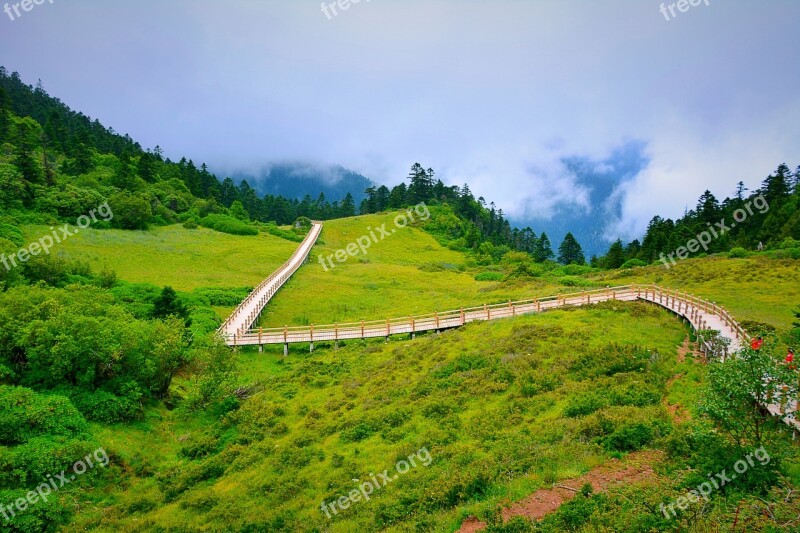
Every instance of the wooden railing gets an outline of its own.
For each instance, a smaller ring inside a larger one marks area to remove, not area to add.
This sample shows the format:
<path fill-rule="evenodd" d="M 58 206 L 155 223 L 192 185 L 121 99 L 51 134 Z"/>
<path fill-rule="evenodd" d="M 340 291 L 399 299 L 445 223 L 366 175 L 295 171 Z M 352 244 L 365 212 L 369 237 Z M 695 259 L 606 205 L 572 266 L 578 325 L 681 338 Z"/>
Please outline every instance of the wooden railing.
<path fill-rule="evenodd" d="M 224 338 L 229 345 L 234 345 L 236 337 L 241 335 L 245 332 L 257 321 L 265 306 L 285 283 L 300 267 L 304 263 L 320 234 L 322 227 L 320 222 L 313 222 L 312 227 L 298 248 L 289 259 L 256 287 L 237 307 L 218 329 L 218 333 Z"/>
<path fill-rule="evenodd" d="M 229 338 L 229 344 L 237 346 L 303 343 L 310 343 L 312 347 L 315 342 L 337 342 L 342 340 L 384 337 L 400 334 L 412 334 L 429 331 L 439 331 L 462 326 L 471 322 L 506 318 L 524 314 L 541 312 L 567 306 L 579 306 L 611 300 L 631 301 L 636 300 L 647 300 L 669 309 L 684 317 L 698 330 L 723 325 L 730 329 L 721 333 L 730 335 L 734 344 L 746 338 L 746 333 L 729 313 L 716 304 L 689 294 L 652 285 L 627 285 L 493 304 L 398 318 L 320 325 L 249 329 Z"/>

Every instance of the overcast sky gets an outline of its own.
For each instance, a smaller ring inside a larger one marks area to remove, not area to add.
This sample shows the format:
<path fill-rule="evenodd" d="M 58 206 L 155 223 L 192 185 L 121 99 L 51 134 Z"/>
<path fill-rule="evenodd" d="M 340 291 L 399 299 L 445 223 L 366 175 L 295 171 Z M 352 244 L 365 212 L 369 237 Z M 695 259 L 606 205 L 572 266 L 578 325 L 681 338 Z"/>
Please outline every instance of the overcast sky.
<path fill-rule="evenodd" d="M 46 0 L 17 19 L 0 12 L 0 64 L 34 84 L 40 77 L 48 93 L 148 147 L 160 145 L 173 160 L 184 155 L 221 172 L 255 168 L 272 161 L 299 160 L 343 165 L 382 183 L 397 184 L 417 160 L 449 183 L 464 183 L 517 218 L 549 217 L 568 204 L 591 212 L 591 181 L 578 174 L 585 168 L 611 179 L 622 209 L 615 231 L 626 237 L 637 237 L 653 214 L 677 217 L 708 187 L 720 197 L 731 194 L 738 179 L 754 187 L 782 161 L 795 168 L 800 161 L 800 0 L 712 0 L 665 17 L 657 0 L 580 1 L 365 0 L 326 16 L 318 0 L 93 0 Z M 642 161 L 631 173 L 630 160 Z"/>

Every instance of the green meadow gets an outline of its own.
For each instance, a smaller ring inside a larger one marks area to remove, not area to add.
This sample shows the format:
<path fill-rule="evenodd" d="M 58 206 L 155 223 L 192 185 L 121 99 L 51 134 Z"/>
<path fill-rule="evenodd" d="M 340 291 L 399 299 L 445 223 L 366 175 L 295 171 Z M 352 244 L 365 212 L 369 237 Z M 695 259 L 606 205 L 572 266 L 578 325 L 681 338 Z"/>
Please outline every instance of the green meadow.
<path fill-rule="evenodd" d="M 169 285 L 177 290 L 188 291 L 197 288 L 224 288 L 253 287 L 284 262 L 297 247 L 297 243 L 263 233 L 256 236 L 238 236 L 225 234 L 203 228 L 190 230 L 177 225 L 157 227 L 142 231 L 85 229 L 54 247 L 52 253 L 74 260 L 88 262 L 95 271 L 110 269 L 116 272 L 118 278 L 133 283 L 147 283 L 159 286 Z M 51 232 L 47 226 L 25 226 L 23 230 L 27 242 L 32 242 Z"/>
<path fill-rule="evenodd" d="M 719 256 L 685 260 L 670 269 L 658 266 L 608 272 L 598 276 L 598 281 L 611 284 L 652 283 L 690 293 L 715 302 L 725 307 L 740 321 L 754 321 L 780 328 L 790 328 L 793 318 L 792 312 L 800 301 L 800 262 L 792 259 L 772 259 L 764 253 L 747 258 L 735 259 Z"/>
<path fill-rule="evenodd" d="M 244 380 L 262 383 L 262 388 L 236 411 L 214 418 L 188 418 L 163 409 L 152 409 L 142 422 L 120 427 L 95 427 L 96 435 L 115 453 L 112 477 L 125 480 L 96 491 L 67 531 L 90 529 L 134 531 L 404 531 L 419 530 L 454 531 L 468 515 L 489 516 L 497 505 L 523 498 L 535 489 L 579 475 L 617 455 L 617 438 L 633 425 L 646 427 L 651 442 L 665 436 L 672 422 L 662 402 L 668 391 L 668 378 L 697 366 L 691 358 L 679 364 L 674 354 L 687 334 L 682 324 L 665 312 L 645 304 L 613 303 L 475 325 L 411 341 L 355 342 L 341 348 L 283 358 L 277 353 L 242 352 L 239 364 Z M 424 447 L 433 459 L 429 467 L 418 466 L 363 501 L 328 518 L 320 506 L 348 493 L 372 473 L 380 472 Z M 610 399 L 596 404 L 588 397 L 599 390 Z"/>
<path fill-rule="evenodd" d="M 79 508 L 63 531 L 391 531 L 455 531 L 471 515 L 493 525 L 492 531 L 525 531 L 497 526 L 499 510 L 555 483 L 568 482 L 616 459 L 645 461 L 653 474 L 577 504 L 597 507 L 574 509 L 568 504 L 543 523 L 544 531 L 666 531 L 679 525 L 651 510 L 684 494 L 693 469 L 719 434 L 702 426 L 698 406 L 708 367 L 692 350 L 690 330 L 667 311 L 646 303 L 606 303 L 478 324 L 438 334 L 343 343 L 339 349 L 322 342 L 312 354 L 306 345 L 295 345 L 285 358 L 280 346 L 232 351 L 238 392 L 205 411 L 187 411 L 179 401 L 151 402 L 140 420 L 114 424 L 91 423 L 90 433 L 109 453 L 111 464 L 76 490 L 58 496 Z M 446 248 L 419 227 L 402 228 L 358 255 L 325 270 L 318 261 L 383 224 L 392 227 L 393 213 L 328 221 L 311 258 L 266 308 L 263 325 L 324 323 L 401 316 L 616 285 L 653 283 L 690 292 L 726 305 L 738 318 L 787 329 L 800 296 L 800 270 L 796 261 L 757 256 L 741 259 L 714 257 L 686 261 L 668 271 L 657 266 L 611 271 L 556 267 L 517 277 L 509 265 L 479 266 L 471 256 Z M 173 226 L 141 232 L 86 231 L 59 246 L 58 254 L 89 262 L 94 269 L 111 268 L 125 281 L 173 286 L 181 290 L 254 286 L 290 256 L 298 244 L 269 235 L 239 237 Z M 430 454 L 432 463 L 415 467 L 361 501 L 328 516 L 321 504 L 334 501 L 423 448 Z M 690 523 L 713 532 L 722 523 L 729 529 L 740 500 L 757 507 L 759 497 L 743 491 L 735 500 L 715 499 L 713 507 Z M 181 373 L 172 380 L 171 397 L 180 398 L 193 388 L 192 373 Z M 800 468 L 790 452 L 781 472 L 791 484 L 800 480 Z M 47 228 L 27 227 L 26 238 L 33 239 Z M 496 272 L 495 281 L 475 281 L 479 273 Z M 213 305 L 219 317 L 230 310 L 223 305 Z M 786 443 L 791 439 L 779 428 L 773 429 Z"/>
<path fill-rule="evenodd" d="M 319 244 L 313 249 L 309 264 L 299 270 L 267 307 L 260 323 L 265 327 L 279 327 L 285 325 L 325 324 L 406 316 L 507 301 L 531 298 L 557 292 L 564 288 L 555 283 L 537 279 L 511 283 L 499 283 L 495 281 L 476 281 L 475 277 L 483 268 L 468 265 L 468 258 L 462 253 L 445 248 L 429 234 L 416 227 L 395 228 L 393 222 L 396 212 L 325 221 Z M 387 231 L 397 230 L 367 248 L 367 253 L 349 257 L 342 264 L 333 259 L 334 269 L 327 263 L 327 271 L 319 261 L 319 256 L 326 257 L 345 247 L 384 223 Z"/>

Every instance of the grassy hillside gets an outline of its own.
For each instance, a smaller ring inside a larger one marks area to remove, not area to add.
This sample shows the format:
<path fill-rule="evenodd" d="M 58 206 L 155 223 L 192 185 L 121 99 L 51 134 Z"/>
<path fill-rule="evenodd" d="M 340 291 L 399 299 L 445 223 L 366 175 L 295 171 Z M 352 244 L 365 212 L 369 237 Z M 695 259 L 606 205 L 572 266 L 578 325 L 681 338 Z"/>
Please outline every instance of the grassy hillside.
<path fill-rule="evenodd" d="M 121 423 L 90 422 L 86 435 L 107 450 L 111 463 L 57 496 L 60 508 L 74 509 L 65 531 L 455 531 L 469 515 L 492 524 L 506 507 L 556 483 L 568 483 L 618 459 L 642 464 L 649 474 L 593 498 L 577 499 L 543 521 L 542 531 L 671 530 L 679 523 L 712 530 L 731 527 L 738 503 L 743 502 L 742 523 L 777 526 L 787 519 L 765 518 L 758 508 L 766 500 L 777 515 L 800 512 L 800 503 L 743 484 L 717 496 L 701 515 L 672 521 L 654 510 L 696 486 L 698 473 L 718 472 L 732 455 L 719 433 L 702 420 L 697 401 L 708 369 L 685 344 L 687 329 L 668 312 L 646 304 L 609 303 L 469 326 L 459 330 L 407 340 L 357 342 L 308 354 L 297 347 L 284 359 L 280 347 L 269 347 L 265 353 L 219 351 L 190 357 L 174 378 L 168 397 L 147 403 L 142 418 Z M 687 261 L 670 270 L 654 267 L 604 272 L 584 267 L 526 266 L 510 260 L 494 266 L 480 265 L 473 257 L 445 248 L 419 228 L 398 229 L 367 251 L 325 270 L 316 257 L 331 254 L 385 223 L 392 230 L 393 213 L 329 221 L 311 259 L 268 307 L 265 323 L 318 323 L 403 315 L 629 283 L 655 283 L 685 290 L 726 304 L 737 317 L 786 328 L 800 299 L 798 261 L 756 256 L 743 259 L 707 258 Z M 182 291 L 254 285 L 290 256 L 297 243 L 271 236 L 240 237 L 172 226 L 145 231 L 88 230 L 59 246 L 58 254 L 89 262 L 95 270 L 112 267 L 124 281 L 174 286 Z M 431 463 L 416 466 L 361 501 L 328 517 L 320 505 L 336 500 L 423 449 Z M 769 450 L 782 456 L 783 484 L 797 483 L 800 469 L 794 448 Z M 198 387 L 212 387 L 219 395 L 202 410 L 187 407 Z M 215 311 L 226 312 L 221 295 L 208 295 Z M 34 239 L 48 228 L 27 226 L 25 239 Z M 769 429 L 779 436 L 771 442 L 791 442 L 781 429 Z M 225 364 L 236 361 L 236 376 Z"/>
<path fill-rule="evenodd" d="M 800 303 L 800 261 L 791 259 L 774 259 L 764 254 L 745 258 L 730 259 L 720 256 L 685 260 L 668 270 L 660 266 L 608 272 L 597 276 L 597 280 L 614 285 L 634 283 L 654 283 L 675 289 L 684 290 L 723 305 L 740 321 L 757 321 L 781 328 L 790 328 L 793 318 L 792 312 Z"/>
<path fill-rule="evenodd" d="M 98 434 L 116 454 L 112 475 L 124 479 L 120 486 L 109 484 L 68 530 L 77 531 L 87 527 L 147 532 L 154 529 L 259 531 L 454 530 L 469 513 L 483 516 L 502 501 L 519 499 L 541 486 L 585 472 L 618 453 L 624 428 L 638 423 L 655 440 L 673 424 L 662 402 L 667 394 L 669 376 L 698 372 L 692 361 L 678 363 L 674 354 L 686 334 L 681 324 L 666 313 L 647 305 L 605 305 L 483 324 L 409 342 L 355 343 L 340 350 L 282 360 L 249 352 L 242 355 L 241 368 L 246 375 L 263 383 L 263 391 L 218 421 L 189 419 L 164 411 L 153 411 L 144 422 L 131 427 L 96 428 Z M 429 467 L 420 466 L 328 521 L 320 505 L 352 490 L 357 484 L 425 446 L 433 460 Z M 583 403 L 594 389 L 616 398 L 603 407 Z M 568 411 L 580 404 L 587 412 Z"/>
<path fill-rule="evenodd" d="M 202 228 L 191 230 L 175 225 L 166 227 L 157 227 L 144 231 L 106 230 L 86 229 L 58 245 L 54 252 L 72 260 L 87 261 L 96 272 L 106 268 L 114 270 L 119 278 L 132 283 L 148 283 L 160 286 L 169 285 L 178 290 L 187 291 L 197 288 L 230 288 L 256 285 L 287 259 L 297 247 L 297 243 L 263 233 L 256 236 L 233 236 Z M 23 232 L 27 241 L 32 242 L 51 231 L 45 226 L 24 226 Z"/>
<path fill-rule="evenodd" d="M 531 297 L 558 291 L 561 286 L 550 281 L 531 279 L 524 282 L 499 284 L 495 281 L 476 281 L 474 277 L 484 269 L 474 265 L 467 267 L 468 257 L 462 253 L 445 248 L 426 232 L 414 227 L 396 228 L 393 222 L 396 212 L 386 214 L 367 215 L 324 222 L 320 243 L 313 250 L 310 262 L 298 272 L 271 303 L 262 319 L 263 326 L 272 326 L 333 323 L 419 314 L 442 310 Z M 334 268 L 324 269 L 317 256 L 327 257 L 384 224 L 387 231 L 395 231 L 367 249 L 367 253 L 350 257 L 343 264 L 333 260 Z"/>
<path fill-rule="evenodd" d="M 776 259 L 763 254 L 735 260 L 720 256 L 686 260 L 668 270 L 660 266 L 608 271 L 593 270 L 586 267 L 549 267 L 538 265 L 526 275 L 514 276 L 507 265 L 482 267 L 463 254 L 444 248 L 426 232 L 416 228 L 397 229 L 395 233 L 370 247 L 366 254 L 360 254 L 325 270 L 317 259 L 318 254 L 326 257 L 369 233 L 368 229 L 386 223 L 386 228 L 393 228 L 394 213 L 328 221 L 324 225 L 321 244 L 314 248 L 312 260 L 297 273 L 271 303 L 262 319 L 262 326 L 305 325 L 398 317 L 507 301 L 608 286 L 655 283 L 665 287 L 688 291 L 726 306 L 740 320 L 762 322 L 781 328 L 790 327 L 792 320 L 792 311 L 800 301 L 800 267 L 795 259 Z M 497 274 L 497 281 L 476 281 L 476 275 L 486 271 Z"/>

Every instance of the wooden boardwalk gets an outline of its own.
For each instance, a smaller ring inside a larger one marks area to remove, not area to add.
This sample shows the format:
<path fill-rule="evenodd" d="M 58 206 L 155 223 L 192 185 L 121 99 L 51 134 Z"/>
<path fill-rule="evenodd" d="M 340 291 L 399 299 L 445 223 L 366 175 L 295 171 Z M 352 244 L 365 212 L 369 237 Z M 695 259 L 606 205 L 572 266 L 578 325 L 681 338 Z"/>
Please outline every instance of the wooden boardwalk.
<path fill-rule="evenodd" d="M 322 229 L 322 225 L 315 221 L 311 230 L 292 257 L 255 289 L 223 324 L 218 331 L 230 347 L 249 346 L 283 345 L 285 356 L 291 343 L 306 343 L 313 352 L 315 343 L 330 342 L 337 346 L 339 341 L 389 337 L 393 335 L 409 335 L 413 338 L 418 333 L 443 330 L 460 327 L 472 322 L 502 319 L 527 314 L 538 313 L 560 308 L 589 305 L 607 301 L 646 301 L 660 306 L 687 320 L 694 330 L 715 330 L 731 341 L 723 357 L 739 350 L 749 342 L 748 335 L 734 318 L 721 306 L 690 294 L 653 285 L 626 285 L 525 300 L 438 312 L 425 315 L 337 324 L 274 328 L 253 328 L 266 305 L 279 289 L 306 260 Z M 771 413 L 782 418 L 793 430 L 800 429 L 800 421 L 785 412 L 795 413 L 800 407 L 800 402 L 791 401 L 783 404 L 771 404 L 764 407 Z M 707 354 L 713 351 L 710 343 L 700 339 L 701 349 Z"/>
<path fill-rule="evenodd" d="M 298 248 L 289 259 L 249 294 L 219 328 L 218 333 L 225 339 L 227 344 L 232 346 L 236 344 L 236 338 L 246 333 L 258 320 L 265 306 L 285 283 L 300 267 L 307 259 L 321 232 L 322 224 L 314 221 L 311 229 Z"/>
<path fill-rule="evenodd" d="M 313 343 L 385 337 L 401 334 L 414 334 L 431 331 L 439 331 L 459 327 L 472 322 L 501 319 L 566 307 L 588 305 L 611 300 L 628 301 L 644 300 L 657 304 L 685 318 L 696 329 L 715 329 L 731 340 L 730 350 L 734 351 L 740 348 L 745 334 L 741 327 L 724 309 L 715 304 L 688 294 L 661 288 L 655 285 L 627 285 L 533 299 L 467 308 L 401 318 L 315 326 L 248 329 L 228 338 L 227 343 L 232 346 L 261 346 L 277 344 L 309 343 L 313 347 Z"/>

